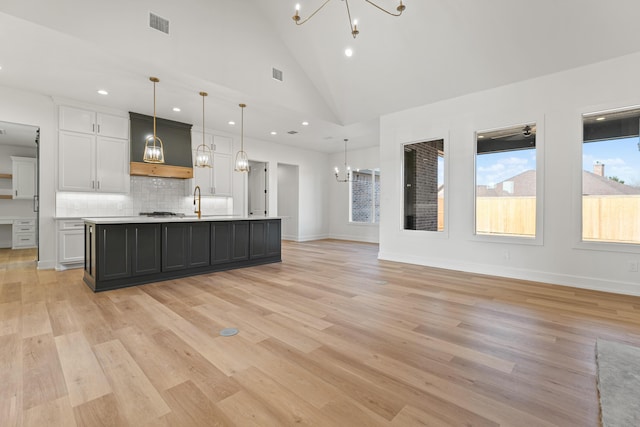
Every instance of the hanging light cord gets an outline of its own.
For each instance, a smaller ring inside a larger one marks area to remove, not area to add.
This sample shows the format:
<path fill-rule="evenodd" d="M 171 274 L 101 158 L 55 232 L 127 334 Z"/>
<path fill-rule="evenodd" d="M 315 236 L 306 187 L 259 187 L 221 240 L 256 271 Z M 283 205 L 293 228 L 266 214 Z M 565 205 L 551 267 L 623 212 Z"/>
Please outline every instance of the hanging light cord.
<path fill-rule="evenodd" d="M 153 130 L 154 146 L 155 148 L 156 142 L 156 81 L 157 79 L 153 80 L 151 81 L 153 81 L 154 93 L 154 105 Z"/>
<path fill-rule="evenodd" d="M 244 136 L 244 128 L 243 123 L 244 109 L 245 105 L 244 104 L 240 104 L 241 108 L 241 151 L 244 152 L 243 146 Z"/>

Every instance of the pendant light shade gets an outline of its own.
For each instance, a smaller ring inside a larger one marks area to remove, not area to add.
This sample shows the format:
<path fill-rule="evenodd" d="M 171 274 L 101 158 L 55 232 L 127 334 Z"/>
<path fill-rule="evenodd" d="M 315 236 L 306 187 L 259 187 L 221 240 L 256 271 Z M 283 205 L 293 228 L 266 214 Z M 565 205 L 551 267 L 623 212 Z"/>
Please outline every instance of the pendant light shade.
<path fill-rule="evenodd" d="M 156 135 L 156 85 L 159 81 L 159 79 L 155 77 L 150 77 L 149 80 L 153 82 L 154 90 L 154 104 L 153 127 L 153 135 L 147 137 L 145 141 L 145 146 L 143 158 L 143 162 L 160 164 L 165 163 L 164 156 L 164 152 L 162 140 Z"/>
<path fill-rule="evenodd" d="M 202 127 L 202 142 L 196 149 L 194 165 L 195 167 L 204 168 L 212 168 L 213 156 L 211 149 L 205 143 L 205 98 L 208 94 L 205 92 L 198 93 L 202 96 L 202 110 L 203 114 Z"/>
<path fill-rule="evenodd" d="M 249 163 L 247 155 L 244 149 L 243 143 L 244 137 L 244 130 L 243 123 L 244 109 L 246 106 L 246 104 L 238 104 L 241 108 L 241 147 L 240 151 L 236 154 L 235 167 L 235 171 L 240 172 L 249 172 Z"/>

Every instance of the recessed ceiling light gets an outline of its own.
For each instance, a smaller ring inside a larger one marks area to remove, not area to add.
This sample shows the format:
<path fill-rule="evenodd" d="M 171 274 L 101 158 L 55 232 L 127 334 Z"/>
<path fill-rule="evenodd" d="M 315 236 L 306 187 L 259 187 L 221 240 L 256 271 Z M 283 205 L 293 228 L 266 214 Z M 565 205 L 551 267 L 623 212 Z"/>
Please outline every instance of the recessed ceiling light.
<path fill-rule="evenodd" d="M 0 66 L 0 70 L 2 70 L 2 66 Z"/>
<path fill-rule="evenodd" d="M 228 124 L 232 126 L 236 125 L 235 124 L 235 122 L 233 121 L 229 121 Z"/>
<path fill-rule="evenodd" d="M 606 117 L 600 117 L 596 118 L 597 121 L 601 121 L 606 120 Z"/>
<path fill-rule="evenodd" d="M 173 111 L 175 112 L 179 112 L 182 110 L 178 107 L 173 107 Z"/>
<path fill-rule="evenodd" d="M 271 131 L 270 134 L 273 135 L 277 135 L 277 132 L 275 131 Z"/>
<path fill-rule="evenodd" d="M 308 126 L 309 124 L 309 122 L 305 121 L 303 121 L 302 124 L 304 126 Z"/>
<path fill-rule="evenodd" d="M 353 53 L 353 50 L 350 48 L 346 48 L 344 52 L 347 57 L 352 57 Z"/>
<path fill-rule="evenodd" d="M 108 92 L 106 90 L 100 89 L 102 90 L 98 90 L 97 93 L 101 95 L 108 95 Z"/>
<path fill-rule="evenodd" d="M 484 135 L 478 135 L 479 140 L 480 139 L 484 138 Z"/>

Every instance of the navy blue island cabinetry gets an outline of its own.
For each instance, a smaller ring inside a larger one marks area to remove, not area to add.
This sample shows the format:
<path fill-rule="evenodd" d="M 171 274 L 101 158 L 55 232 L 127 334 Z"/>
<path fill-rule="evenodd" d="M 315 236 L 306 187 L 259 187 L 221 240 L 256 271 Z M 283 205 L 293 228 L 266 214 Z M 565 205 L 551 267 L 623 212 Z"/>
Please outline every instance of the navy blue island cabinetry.
<path fill-rule="evenodd" d="M 148 218 L 129 217 L 125 218 L 85 218 L 85 250 L 84 281 L 95 292 L 217 271 L 281 261 L 281 220 L 277 218 L 243 219 L 232 217 L 224 218 L 205 218 L 198 220 L 194 218 Z"/>

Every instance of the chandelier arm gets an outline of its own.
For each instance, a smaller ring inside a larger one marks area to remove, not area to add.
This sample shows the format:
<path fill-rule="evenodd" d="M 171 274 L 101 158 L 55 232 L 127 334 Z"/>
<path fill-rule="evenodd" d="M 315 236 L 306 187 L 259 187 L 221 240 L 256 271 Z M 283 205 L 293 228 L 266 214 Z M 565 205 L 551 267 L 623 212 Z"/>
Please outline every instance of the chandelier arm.
<path fill-rule="evenodd" d="M 348 17 L 351 33 L 354 39 L 355 39 L 358 33 L 356 30 L 354 30 L 353 22 L 351 17 L 349 5 L 348 0 L 343 0 L 345 1 Z"/>
<path fill-rule="evenodd" d="M 368 3 L 380 10 L 392 16 L 397 16 L 395 17 L 402 15 L 404 8 L 402 8 L 396 13 L 391 12 L 378 5 L 372 1 L 370 0 L 364 0 Z M 401 1 L 399 5 L 403 6 Z"/>
<path fill-rule="evenodd" d="M 323 9 L 325 5 L 331 1 L 332 0 L 326 0 L 326 1 L 305 19 L 297 20 L 294 19 L 297 26 L 298 25 L 302 25 L 308 21 L 309 20 L 322 9 Z"/>

